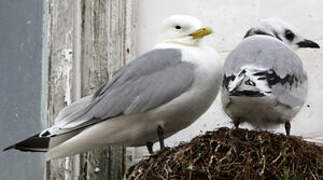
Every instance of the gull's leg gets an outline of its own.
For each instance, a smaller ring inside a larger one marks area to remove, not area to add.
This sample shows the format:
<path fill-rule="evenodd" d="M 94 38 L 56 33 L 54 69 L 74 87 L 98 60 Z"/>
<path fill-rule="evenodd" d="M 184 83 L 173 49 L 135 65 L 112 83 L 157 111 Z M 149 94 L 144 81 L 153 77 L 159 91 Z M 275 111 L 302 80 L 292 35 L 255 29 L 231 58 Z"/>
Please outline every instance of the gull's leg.
<path fill-rule="evenodd" d="M 289 121 L 286 121 L 285 124 L 285 131 L 287 136 L 291 135 L 290 134 L 291 125 Z"/>
<path fill-rule="evenodd" d="M 153 142 L 149 141 L 147 143 L 146 141 L 146 146 L 148 150 L 149 153 L 152 154 L 153 154 Z"/>
<path fill-rule="evenodd" d="M 165 148 L 164 141 L 164 129 L 160 126 L 158 126 L 157 131 L 158 136 L 160 145 L 160 149 L 161 149 Z"/>
<path fill-rule="evenodd" d="M 233 120 L 233 123 L 236 129 L 238 129 L 240 124 L 240 118 L 236 118 L 238 119 Z"/>

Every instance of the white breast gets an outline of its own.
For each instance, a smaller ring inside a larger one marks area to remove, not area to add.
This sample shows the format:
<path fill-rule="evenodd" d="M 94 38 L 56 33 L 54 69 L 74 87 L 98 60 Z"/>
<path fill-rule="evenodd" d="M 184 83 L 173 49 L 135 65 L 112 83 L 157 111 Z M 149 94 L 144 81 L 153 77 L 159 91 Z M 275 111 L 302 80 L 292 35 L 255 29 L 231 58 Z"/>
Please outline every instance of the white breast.
<path fill-rule="evenodd" d="M 196 66 L 195 71 L 195 75 L 194 82 L 190 90 L 184 93 L 170 102 L 152 111 L 155 118 L 159 119 L 159 123 L 165 127 L 166 134 L 171 135 L 176 132 L 188 126 L 192 123 L 209 108 L 211 104 L 214 100 L 218 93 L 222 78 L 222 66 L 219 61 L 219 57 L 217 53 L 214 49 L 207 47 L 185 47 L 181 46 L 183 61 L 190 62 Z"/>

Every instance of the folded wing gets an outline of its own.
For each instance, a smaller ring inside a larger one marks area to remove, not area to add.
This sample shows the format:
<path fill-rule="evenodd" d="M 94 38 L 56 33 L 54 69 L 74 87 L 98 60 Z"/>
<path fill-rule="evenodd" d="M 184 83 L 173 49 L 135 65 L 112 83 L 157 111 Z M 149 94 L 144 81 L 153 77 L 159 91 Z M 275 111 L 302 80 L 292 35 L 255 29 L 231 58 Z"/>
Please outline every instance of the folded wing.
<path fill-rule="evenodd" d="M 50 137 L 59 135 L 97 123 L 119 115 L 137 113 L 153 109 L 179 96 L 190 88 L 194 80 L 194 66 L 193 64 L 182 61 L 182 55 L 180 50 L 170 49 L 157 49 L 147 53 L 120 69 L 109 82 L 100 87 L 98 91 L 93 96 L 86 97 L 87 99 L 81 99 L 82 103 L 74 105 L 75 112 L 60 113 L 55 125 L 42 132 L 40 136 Z"/>

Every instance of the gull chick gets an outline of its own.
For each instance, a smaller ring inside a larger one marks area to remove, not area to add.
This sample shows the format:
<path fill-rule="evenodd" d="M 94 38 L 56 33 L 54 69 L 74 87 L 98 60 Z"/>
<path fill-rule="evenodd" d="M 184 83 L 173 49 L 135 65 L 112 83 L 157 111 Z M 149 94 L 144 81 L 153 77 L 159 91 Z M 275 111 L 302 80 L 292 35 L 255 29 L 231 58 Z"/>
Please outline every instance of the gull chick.
<path fill-rule="evenodd" d="M 224 75 L 222 93 L 222 102 L 224 111 L 233 121 L 236 128 L 241 123 L 246 122 L 258 128 L 268 128 L 276 126 L 280 124 L 285 124 L 286 135 L 290 135 L 290 122 L 302 107 L 306 99 L 307 93 L 307 76 L 302 64 L 301 60 L 293 50 L 300 48 L 319 48 L 318 44 L 312 41 L 305 39 L 297 33 L 292 27 L 282 20 L 272 18 L 261 21 L 260 25 L 251 29 L 246 33 L 245 38 L 227 57 L 224 66 Z"/>
<path fill-rule="evenodd" d="M 207 110 L 216 97 L 222 80 L 222 67 L 219 62 L 217 52 L 212 48 L 202 44 L 200 39 L 212 33 L 211 27 L 203 27 L 199 19 L 185 15 L 175 15 L 165 19 L 162 23 L 157 45 L 150 51 L 137 58 L 117 71 L 111 80 L 100 87 L 93 95 L 85 97 L 73 103 L 62 110 L 55 119 L 56 124 L 39 133 L 4 149 L 16 149 L 24 151 L 42 151 L 47 152 L 47 160 L 53 159 L 84 152 L 99 147 L 110 145 L 140 146 L 145 145 L 152 154 L 152 144 L 158 140 L 162 149 L 164 145 L 164 138 L 168 137 L 185 128 L 191 124 Z"/>

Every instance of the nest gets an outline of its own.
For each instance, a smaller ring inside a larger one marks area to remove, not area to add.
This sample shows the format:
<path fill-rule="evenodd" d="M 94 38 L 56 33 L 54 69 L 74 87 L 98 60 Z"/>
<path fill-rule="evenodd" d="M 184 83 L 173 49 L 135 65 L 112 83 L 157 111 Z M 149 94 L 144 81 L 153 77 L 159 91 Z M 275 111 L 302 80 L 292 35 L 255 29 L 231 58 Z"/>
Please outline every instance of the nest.
<path fill-rule="evenodd" d="M 125 179 L 132 180 L 180 180 L 239 179 L 323 179 L 323 148 L 311 143 L 305 141 L 298 137 L 272 133 L 264 131 L 251 131 L 243 129 L 237 129 L 221 128 L 216 131 L 208 132 L 204 135 L 194 138 L 191 142 L 181 144 L 174 148 L 166 148 L 152 155 L 129 168 L 125 175 Z"/>

